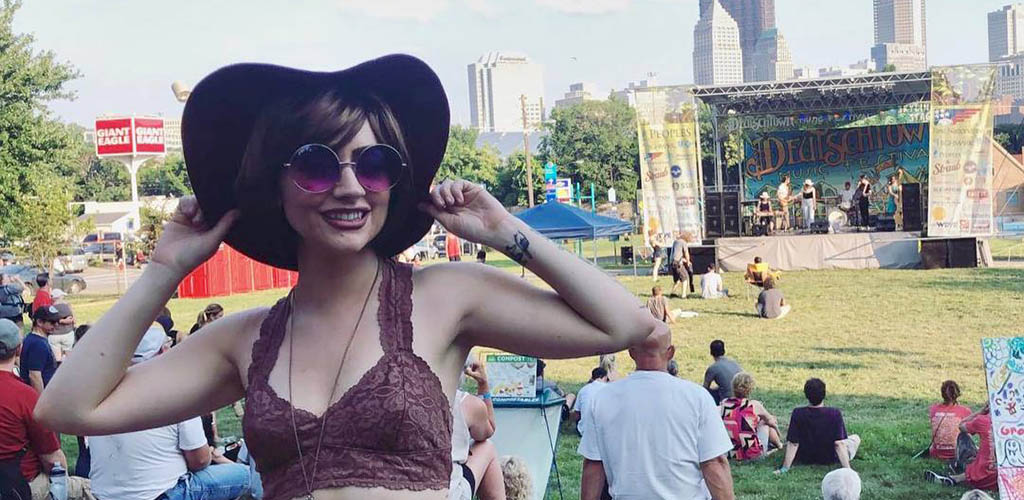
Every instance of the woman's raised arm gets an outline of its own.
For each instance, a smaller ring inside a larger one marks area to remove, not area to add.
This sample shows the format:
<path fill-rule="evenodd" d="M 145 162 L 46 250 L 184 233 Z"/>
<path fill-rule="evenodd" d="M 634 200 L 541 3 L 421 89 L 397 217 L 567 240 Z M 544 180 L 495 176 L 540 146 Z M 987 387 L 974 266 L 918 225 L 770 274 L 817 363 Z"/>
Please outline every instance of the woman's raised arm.
<path fill-rule="evenodd" d="M 565 358 L 619 351 L 642 340 L 655 331 L 668 328 L 652 316 L 636 297 L 615 280 L 593 265 L 565 251 L 510 214 L 480 186 L 460 180 L 444 182 L 432 192 L 432 204 L 423 207 L 449 230 L 462 237 L 500 250 L 517 262 L 525 266 L 552 287 L 553 291 L 537 288 L 510 274 L 486 266 L 444 265 L 445 280 L 451 280 L 455 290 L 466 290 L 458 295 L 465 312 L 458 331 L 473 344 L 493 347 L 513 352 L 551 358 Z"/>
<path fill-rule="evenodd" d="M 198 413 L 198 409 L 226 403 L 241 395 L 241 385 L 230 352 L 231 330 L 242 328 L 252 320 L 245 315 L 212 325 L 209 332 L 183 344 L 170 353 L 126 370 L 137 345 L 184 276 L 214 253 L 237 216 L 237 212 L 229 212 L 212 228 L 206 228 L 195 198 L 182 198 L 174 217 L 167 223 L 147 269 L 119 301 L 94 325 L 57 372 L 39 399 L 35 412 L 36 418 L 55 431 L 80 435 L 95 435 L 129 431 L 171 423 Z"/>

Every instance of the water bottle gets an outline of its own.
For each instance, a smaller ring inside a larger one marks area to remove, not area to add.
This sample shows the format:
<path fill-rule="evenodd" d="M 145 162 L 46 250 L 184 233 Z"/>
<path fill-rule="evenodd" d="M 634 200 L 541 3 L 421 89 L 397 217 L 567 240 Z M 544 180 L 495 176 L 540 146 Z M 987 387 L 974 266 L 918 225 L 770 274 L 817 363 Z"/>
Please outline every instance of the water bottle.
<path fill-rule="evenodd" d="M 51 500 L 67 500 L 68 496 L 67 487 L 68 478 L 67 471 L 59 464 L 54 464 L 54 465 L 50 472 L 50 485 L 49 489 Z"/>

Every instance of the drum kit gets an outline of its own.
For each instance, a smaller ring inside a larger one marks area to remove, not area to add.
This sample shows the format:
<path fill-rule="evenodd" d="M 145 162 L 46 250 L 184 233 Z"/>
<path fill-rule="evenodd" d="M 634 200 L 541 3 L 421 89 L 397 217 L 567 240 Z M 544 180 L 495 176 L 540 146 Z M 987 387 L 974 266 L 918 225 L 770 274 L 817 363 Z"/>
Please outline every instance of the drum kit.
<path fill-rule="evenodd" d="M 829 212 L 827 217 L 830 233 L 838 233 L 844 228 L 850 227 L 850 223 L 853 218 L 853 212 L 854 208 L 851 202 L 843 201 Z"/>

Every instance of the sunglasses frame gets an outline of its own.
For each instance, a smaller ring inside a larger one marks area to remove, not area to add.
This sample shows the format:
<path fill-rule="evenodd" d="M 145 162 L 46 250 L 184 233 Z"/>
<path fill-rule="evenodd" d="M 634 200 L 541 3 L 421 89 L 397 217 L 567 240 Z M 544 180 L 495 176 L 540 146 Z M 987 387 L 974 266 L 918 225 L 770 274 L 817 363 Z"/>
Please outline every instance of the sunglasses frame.
<path fill-rule="evenodd" d="M 395 187 L 401 180 L 403 174 L 407 169 L 408 165 L 399 151 L 391 145 L 382 143 L 372 144 L 362 148 L 358 156 L 355 161 L 351 161 L 343 162 L 338 155 L 333 149 L 326 145 L 318 143 L 310 143 L 298 147 L 292 154 L 288 162 L 283 164 L 284 169 L 292 167 L 295 157 L 302 149 L 313 146 L 325 149 L 333 155 L 339 168 L 338 180 L 335 184 L 341 179 L 341 173 L 347 165 L 352 168 L 361 187 L 367 191 L 372 192 L 385 192 Z M 383 147 L 389 149 L 395 153 L 400 161 L 401 170 L 392 184 L 383 190 L 372 189 L 363 184 L 359 179 L 359 174 L 358 164 L 364 153 L 375 147 Z M 330 191 L 331 187 L 321 191 L 312 191 L 302 187 L 293 177 L 292 182 L 298 189 L 304 192 L 312 194 L 321 194 Z"/>

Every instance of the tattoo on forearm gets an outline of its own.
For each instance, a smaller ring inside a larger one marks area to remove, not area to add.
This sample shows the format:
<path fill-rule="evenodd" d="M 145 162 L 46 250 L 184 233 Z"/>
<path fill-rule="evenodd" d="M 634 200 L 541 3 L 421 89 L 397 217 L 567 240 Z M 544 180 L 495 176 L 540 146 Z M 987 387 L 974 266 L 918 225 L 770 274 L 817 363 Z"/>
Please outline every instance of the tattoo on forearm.
<path fill-rule="evenodd" d="M 524 264 L 533 257 L 529 250 L 530 241 L 529 241 L 522 231 L 518 231 L 513 237 L 513 243 L 505 247 L 505 250 L 509 257 L 518 263 Z"/>

